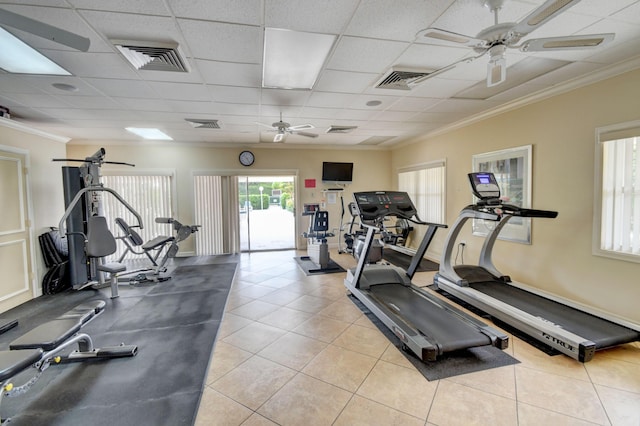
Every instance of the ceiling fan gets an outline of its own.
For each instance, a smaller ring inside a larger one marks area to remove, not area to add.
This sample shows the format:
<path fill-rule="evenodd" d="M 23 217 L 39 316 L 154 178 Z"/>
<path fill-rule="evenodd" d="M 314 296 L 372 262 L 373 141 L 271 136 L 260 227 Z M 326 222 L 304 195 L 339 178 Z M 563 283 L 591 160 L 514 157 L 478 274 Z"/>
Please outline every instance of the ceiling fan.
<path fill-rule="evenodd" d="M 87 52 L 91 43 L 89 39 L 56 27 L 44 23 L 9 11 L 4 9 L 0 9 L 0 25 L 10 27 L 47 39 L 74 49 Z"/>
<path fill-rule="evenodd" d="M 266 127 L 270 128 L 270 131 L 274 131 L 278 133 L 274 136 L 273 142 L 282 142 L 287 134 L 297 134 L 303 136 L 314 138 L 318 137 L 318 135 L 313 133 L 305 132 L 304 130 L 312 129 L 315 128 L 312 124 L 307 124 L 292 126 L 288 123 L 282 121 L 282 112 L 280 115 L 280 121 L 275 122 L 270 125 L 258 122 L 256 124 Z"/>
<path fill-rule="evenodd" d="M 477 56 L 465 58 L 411 82 L 416 84 L 425 79 L 449 70 L 461 63 L 473 61 L 488 53 L 490 57 L 487 70 L 487 86 L 491 87 L 506 81 L 506 48 L 518 49 L 523 52 L 532 52 L 553 51 L 573 49 L 589 49 L 599 47 L 613 40 L 615 34 L 611 33 L 529 39 L 519 44 L 521 39 L 545 23 L 579 2 L 581 0 L 548 0 L 519 22 L 498 23 L 498 13 L 506 0 L 480 0 L 494 15 L 494 25 L 482 30 L 474 37 L 464 35 L 436 28 L 428 28 L 418 32 L 417 37 L 435 42 L 452 43 L 467 46 L 473 49 Z"/>

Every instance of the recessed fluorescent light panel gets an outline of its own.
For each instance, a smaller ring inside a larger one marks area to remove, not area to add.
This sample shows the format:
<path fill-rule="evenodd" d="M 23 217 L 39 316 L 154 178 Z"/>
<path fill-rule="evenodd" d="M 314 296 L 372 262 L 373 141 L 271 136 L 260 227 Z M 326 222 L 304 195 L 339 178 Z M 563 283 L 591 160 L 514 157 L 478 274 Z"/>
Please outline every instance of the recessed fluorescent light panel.
<path fill-rule="evenodd" d="M 144 128 L 128 127 L 124 129 L 139 136 L 145 139 L 154 140 L 174 140 L 172 138 L 158 129 L 154 128 Z"/>
<path fill-rule="evenodd" d="M 326 59 L 331 50 L 336 39 L 335 35 L 320 34 L 279 29 L 275 28 L 266 28 L 264 40 L 263 87 L 290 89 L 311 89 L 315 83 Z"/>
<path fill-rule="evenodd" d="M 72 75 L 70 73 L 53 62 L 5 30 L 0 27 L 0 45 L 3 49 L 0 49 L 0 67 L 9 73 L 28 74 L 61 75 Z"/>

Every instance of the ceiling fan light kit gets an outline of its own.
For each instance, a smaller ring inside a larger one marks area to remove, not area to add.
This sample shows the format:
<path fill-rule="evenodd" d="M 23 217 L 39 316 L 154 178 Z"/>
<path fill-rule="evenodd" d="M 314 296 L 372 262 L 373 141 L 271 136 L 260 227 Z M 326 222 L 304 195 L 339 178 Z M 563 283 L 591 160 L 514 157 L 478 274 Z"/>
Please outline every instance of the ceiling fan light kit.
<path fill-rule="evenodd" d="M 495 86 L 506 81 L 506 48 L 515 48 L 525 52 L 545 52 L 574 49 L 580 50 L 598 48 L 613 40 L 615 34 L 610 33 L 551 37 L 525 40 L 520 46 L 520 40 L 545 23 L 579 2 L 581 0 L 548 0 L 516 24 L 512 22 L 498 23 L 498 13 L 503 7 L 507 0 L 480 0 L 494 15 L 494 25 L 480 31 L 476 37 L 472 37 L 436 28 L 428 28 L 419 32 L 416 36 L 423 41 L 428 40 L 435 43 L 455 44 L 462 45 L 472 48 L 478 56 L 455 62 L 434 72 L 431 76 L 448 70 L 462 62 L 474 60 L 488 53 L 490 57 L 487 68 L 487 87 Z"/>

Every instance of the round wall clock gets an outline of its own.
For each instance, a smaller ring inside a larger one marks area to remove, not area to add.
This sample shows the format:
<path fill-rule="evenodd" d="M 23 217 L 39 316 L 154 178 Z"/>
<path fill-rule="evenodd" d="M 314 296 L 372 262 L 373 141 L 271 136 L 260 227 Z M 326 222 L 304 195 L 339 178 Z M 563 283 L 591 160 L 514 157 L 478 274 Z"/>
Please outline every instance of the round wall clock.
<path fill-rule="evenodd" d="M 239 160 L 242 165 L 245 166 L 250 166 L 254 163 L 255 159 L 255 158 L 254 154 L 250 151 L 242 151 L 239 156 Z"/>

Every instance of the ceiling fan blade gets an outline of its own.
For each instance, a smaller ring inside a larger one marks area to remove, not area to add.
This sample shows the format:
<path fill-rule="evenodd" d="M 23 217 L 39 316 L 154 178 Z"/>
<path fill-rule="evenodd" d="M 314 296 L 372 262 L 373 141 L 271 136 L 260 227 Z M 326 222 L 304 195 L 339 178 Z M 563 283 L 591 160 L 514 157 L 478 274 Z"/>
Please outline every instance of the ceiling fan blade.
<path fill-rule="evenodd" d="M 597 34 L 570 36 L 565 36 L 545 38 L 533 39 L 528 40 L 521 44 L 520 50 L 524 52 L 568 50 L 590 49 L 602 46 L 612 41 L 615 37 L 615 33 L 605 33 L 601 34 Z"/>
<path fill-rule="evenodd" d="M 278 132 L 274 137 L 273 142 L 275 142 L 275 143 L 283 141 L 285 137 L 285 135 L 286 134 Z"/>
<path fill-rule="evenodd" d="M 291 133 L 297 134 L 303 136 L 314 138 L 317 138 L 318 136 L 317 134 L 309 133 L 310 132 L 298 131 L 294 131 Z"/>
<path fill-rule="evenodd" d="M 409 87 L 412 88 L 431 78 L 441 74 L 454 68 L 461 63 L 469 63 L 481 57 L 486 54 L 489 50 L 486 50 L 476 56 L 464 58 L 451 64 L 437 70 L 433 72 L 417 78 L 410 80 L 406 82 Z"/>
<path fill-rule="evenodd" d="M 481 48 L 487 46 L 487 41 L 468 36 L 436 28 L 427 28 L 416 33 L 416 40 L 426 42 L 444 42 L 447 44 L 453 44 L 462 45 L 475 48 Z"/>
<path fill-rule="evenodd" d="M 87 52 L 91 43 L 89 39 L 67 31 L 21 15 L 8 11 L 4 9 L 0 9 L 0 25 L 5 25 L 47 39 L 74 49 Z"/>
<path fill-rule="evenodd" d="M 547 0 L 547 1 L 514 26 L 513 31 L 522 36 L 528 34 L 559 14 L 578 3 L 581 0 Z"/>
<path fill-rule="evenodd" d="M 290 126 L 289 125 L 288 130 L 295 131 L 311 129 L 313 129 L 316 127 L 310 124 L 304 124 L 302 125 Z"/>

